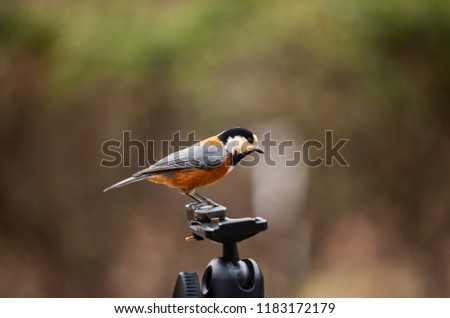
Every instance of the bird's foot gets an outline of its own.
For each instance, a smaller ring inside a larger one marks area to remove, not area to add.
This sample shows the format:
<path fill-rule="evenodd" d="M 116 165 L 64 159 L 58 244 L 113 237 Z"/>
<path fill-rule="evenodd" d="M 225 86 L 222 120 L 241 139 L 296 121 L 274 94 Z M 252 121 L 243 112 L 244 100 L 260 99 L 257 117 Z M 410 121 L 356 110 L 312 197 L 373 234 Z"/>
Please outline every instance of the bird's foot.
<path fill-rule="evenodd" d="M 215 207 L 219 206 L 219 204 L 208 198 L 198 193 L 195 193 L 195 195 L 208 205 L 213 206 L 211 207 Z"/>
<path fill-rule="evenodd" d="M 215 202 L 208 198 L 205 199 L 207 200 L 205 200 L 207 204 L 212 206 L 214 207 L 218 207 L 219 205 L 219 204 Z"/>
<path fill-rule="evenodd" d="M 180 193 L 186 195 L 187 195 L 197 201 L 197 204 L 195 204 L 196 208 L 199 208 L 203 206 L 208 206 L 216 207 L 220 206 L 219 204 L 208 198 L 192 190 L 191 191 L 184 189 L 180 189 Z"/>

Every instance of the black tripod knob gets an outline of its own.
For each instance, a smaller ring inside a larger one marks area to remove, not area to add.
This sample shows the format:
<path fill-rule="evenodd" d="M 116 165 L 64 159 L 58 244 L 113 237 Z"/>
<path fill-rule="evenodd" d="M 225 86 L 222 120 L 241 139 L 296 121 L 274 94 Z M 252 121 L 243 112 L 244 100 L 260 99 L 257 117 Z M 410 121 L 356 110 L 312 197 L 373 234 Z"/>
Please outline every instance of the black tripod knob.
<path fill-rule="evenodd" d="M 178 275 L 177 279 L 173 294 L 173 298 L 197 298 L 201 297 L 198 276 L 196 272 L 182 272 Z"/>

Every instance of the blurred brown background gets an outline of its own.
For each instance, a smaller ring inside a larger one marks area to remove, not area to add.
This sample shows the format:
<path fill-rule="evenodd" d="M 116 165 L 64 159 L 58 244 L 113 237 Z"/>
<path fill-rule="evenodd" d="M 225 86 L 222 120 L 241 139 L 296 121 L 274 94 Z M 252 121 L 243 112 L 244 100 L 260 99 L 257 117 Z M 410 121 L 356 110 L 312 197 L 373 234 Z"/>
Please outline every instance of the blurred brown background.
<path fill-rule="evenodd" d="M 229 127 L 244 126 L 261 136 L 271 129 L 276 140 L 293 139 L 297 148 L 307 139 L 324 140 L 324 130 L 333 130 L 335 137 L 351 139 L 341 152 L 351 166 L 283 168 L 281 157 L 276 169 L 261 164 L 254 168 L 239 167 L 221 182 L 201 192 L 226 205 L 232 217 L 259 215 L 269 218 L 269 230 L 241 244 L 241 256 L 257 259 L 266 277 L 266 296 L 325 297 L 450 297 L 450 2 L 435 0 L 325 1 L 180 1 L 74 1 L 0 1 L 0 170 L 0 297 L 157 297 L 170 296 L 178 271 L 202 271 L 210 259 L 220 254 L 220 246 L 209 242 L 184 242 L 187 230 L 183 205 L 190 201 L 169 188 L 143 182 L 103 194 L 102 189 L 138 170 L 135 151 L 129 168 L 102 168 L 101 144 L 108 139 L 121 139 L 123 130 L 130 130 L 134 139 L 162 141 L 179 130 L 185 135 L 194 130 L 198 138 L 208 137 Z"/>

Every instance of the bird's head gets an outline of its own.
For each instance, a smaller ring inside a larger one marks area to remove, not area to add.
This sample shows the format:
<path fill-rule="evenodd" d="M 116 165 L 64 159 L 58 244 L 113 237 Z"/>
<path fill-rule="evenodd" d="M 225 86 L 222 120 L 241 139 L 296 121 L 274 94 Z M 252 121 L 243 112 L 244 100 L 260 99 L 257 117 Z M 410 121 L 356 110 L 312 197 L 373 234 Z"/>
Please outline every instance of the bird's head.
<path fill-rule="evenodd" d="M 262 149 L 259 146 L 259 142 L 257 136 L 248 130 L 244 128 L 231 128 L 222 132 L 217 136 L 224 145 L 227 152 L 232 154 L 233 157 L 232 162 L 234 166 L 236 164 L 247 155 L 255 151 L 259 153 L 264 153 Z"/>

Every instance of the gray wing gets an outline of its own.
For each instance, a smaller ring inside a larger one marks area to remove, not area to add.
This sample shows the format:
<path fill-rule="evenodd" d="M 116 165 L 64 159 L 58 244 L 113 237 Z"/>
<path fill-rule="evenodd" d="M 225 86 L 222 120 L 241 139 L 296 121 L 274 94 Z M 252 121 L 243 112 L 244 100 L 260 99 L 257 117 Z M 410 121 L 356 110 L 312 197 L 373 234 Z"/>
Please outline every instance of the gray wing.
<path fill-rule="evenodd" d="M 143 176 L 165 171 L 182 170 L 187 170 L 195 168 L 199 168 L 206 169 L 215 167 L 223 163 L 226 158 L 226 150 L 222 147 L 210 144 L 200 144 L 196 144 L 177 152 L 171 154 L 155 163 L 150 167 L 133 174 L 133 177 Z"/>

